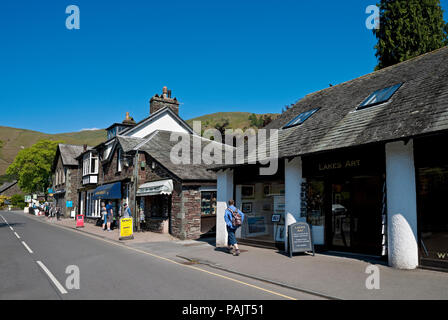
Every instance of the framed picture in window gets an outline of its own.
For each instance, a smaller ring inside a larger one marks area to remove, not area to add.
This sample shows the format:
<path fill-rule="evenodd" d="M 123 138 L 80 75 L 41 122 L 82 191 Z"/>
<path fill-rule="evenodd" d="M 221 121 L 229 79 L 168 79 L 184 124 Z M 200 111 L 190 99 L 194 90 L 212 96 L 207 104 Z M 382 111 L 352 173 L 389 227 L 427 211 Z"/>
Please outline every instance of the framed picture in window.
<path fill-rule="evenodd" d="M 242 211 L 244 214 L 248 214 L 252 213 L 252 203 L 250 202 L 245 202 L 247 203 L 242 203 Z"/>
<path fill-rule="evenodd" d="M 255 194 L 255 186 L 253 185 L 243 185 L 241 188 L 241 194 L 243 199 L 249 199 L 254 198 Z"/>
<path fill-rule="evenodd" d="M 275 241 L 278 242 L 284 242 L 285 225 L 280 225 L 276 224 L 275 227 Z"/>
<path fill-rule="evenodd" d="M 263 186 L 263 197 L 265 197 L 265 198 L 269 196 L 272 192 L 272 188 L 271 184 L 266 184 L 264 185 Z"/>

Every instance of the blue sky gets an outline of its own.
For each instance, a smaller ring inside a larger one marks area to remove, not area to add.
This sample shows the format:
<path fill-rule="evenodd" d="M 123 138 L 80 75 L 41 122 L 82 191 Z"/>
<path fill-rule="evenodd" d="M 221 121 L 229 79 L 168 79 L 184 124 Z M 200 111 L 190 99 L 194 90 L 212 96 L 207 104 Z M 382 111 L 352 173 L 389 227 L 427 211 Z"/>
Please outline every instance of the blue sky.
<path fill-rule="evenodd" d="M 250 0 L 126 1 L 71 0 L 67 1 L 9 1 L 0 3 L 0 105 L 2 112 L 0 125 L 31 129 L 48 133 L 72 132 L 87 128 L 104 128 L 115 122 L 122 121 L 128 110 L 137 122 L 148 115 L 150 98 L 166 85 L 181 102 L 180 115 L 186 119 L 214 112 L 233 111 L 244 111 L 257 113 L 280 112 L 283 106 L 293 103 L 308 93 L 372 72 L 377 62 L 374 54 L 375 36 L 364 24 L 368 16 L 364 11 L 368 5 L 375 4 L 377 0 L 317 1 L 288 0 L 274 1 Z M 80 9 L 80 30 L 69 30 L 65 27 L 66 7 L 75 3 Z M 448 12 L 448 0 L 441 0 L 442 6 Z"/>

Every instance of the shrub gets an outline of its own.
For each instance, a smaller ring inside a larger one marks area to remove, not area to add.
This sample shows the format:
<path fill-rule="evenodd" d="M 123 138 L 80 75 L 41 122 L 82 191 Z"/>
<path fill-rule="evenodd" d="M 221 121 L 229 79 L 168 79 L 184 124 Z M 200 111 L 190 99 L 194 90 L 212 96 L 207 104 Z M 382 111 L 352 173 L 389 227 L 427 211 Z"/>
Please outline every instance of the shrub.
<path fill-rule="evenodd" d="M 24 197 L 24 195 L 20 194 L 16 194 L 11 197 L 11 203 L 13 207 L 17 207 L 23 209 L 26 205 Z"/>

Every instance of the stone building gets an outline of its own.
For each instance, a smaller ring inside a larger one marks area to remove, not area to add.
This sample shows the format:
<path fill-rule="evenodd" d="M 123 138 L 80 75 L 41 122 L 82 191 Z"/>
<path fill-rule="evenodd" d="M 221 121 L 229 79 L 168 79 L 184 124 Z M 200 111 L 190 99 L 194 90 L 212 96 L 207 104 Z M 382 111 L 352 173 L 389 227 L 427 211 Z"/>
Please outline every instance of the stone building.
<path fill-rule="evenodd" d="M 128 203 L 134 216 L 135 228 L 168 233 L 182 239 L 195 238 L 210 231 L 214 232 L 216 207 L 216 177 L 214 172 L 210 172 L 203 166 L 173 165 L 170 159 L 170 149 L 174 144 L 169 140 L 172 132 L 190 138 L 194 137 L 201 139 L 184 120 L 179 117 L 179 101 L 171 96 L 171 91 L 164 87 L 161 95 L 156 94 L 150 100 L 150 115 L 137 123 L 130 121 L 129 113 L 123 123 L 116 123 L 108 128 L 108 140 L 92 149 L 84 152 L 77 158 L 82 176 L 82 185 L 78 188 L 79 212 L 86 215 L 87 219 L 99 219 L 100 215 L 99 207 L 101 201 L 111 201 L 118 219 L 124 203 Z"/>
<path fill-rule="evenodd" d="M 88 149 L 88 147 L 84 146 L 64 144 L 59 144 L 56 153 L 52 168 L 52 175 L 53 179 L 52 184 L 53 194 L 54 200 L 56 205 L 61 208 L 61 214 L 66 217 L 70 217 L 72 211 L 76 211 L 79 205 L 78 198 L 78 188 L 80 184 L 79 166 L 77 158 L 80 154 Z"/>

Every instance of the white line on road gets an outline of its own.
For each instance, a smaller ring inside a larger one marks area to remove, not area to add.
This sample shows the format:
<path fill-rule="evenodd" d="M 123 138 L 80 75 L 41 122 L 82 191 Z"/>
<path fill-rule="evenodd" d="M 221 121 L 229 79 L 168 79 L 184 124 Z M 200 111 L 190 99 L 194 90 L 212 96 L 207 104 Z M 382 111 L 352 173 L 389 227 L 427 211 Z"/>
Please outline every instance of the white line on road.
<path fill-rule="evenodd" d="M 22 243 L 29 252 L 29 253 L 33 253 L 33 252 L 27 244 L 23 241 L 22 242 Z"/>
<path fill-rule="evenodd" d="M 14 233 L 19 240 L 20 238 L 20 237 L 15 231 Z"/>
<path fill-rule="evenodd" d="M 44 264 L 40 261 L 36 261 L 39 265 L 44 271 L 62 294 L 66 294 L 67 292 L 65 289 L 54 276 Z"/>
<path fill-rule="evenodd" d="M 9 228 L 12 230 L 10 231 L 14 231 L 14 230 L 10 225 Z"/>

